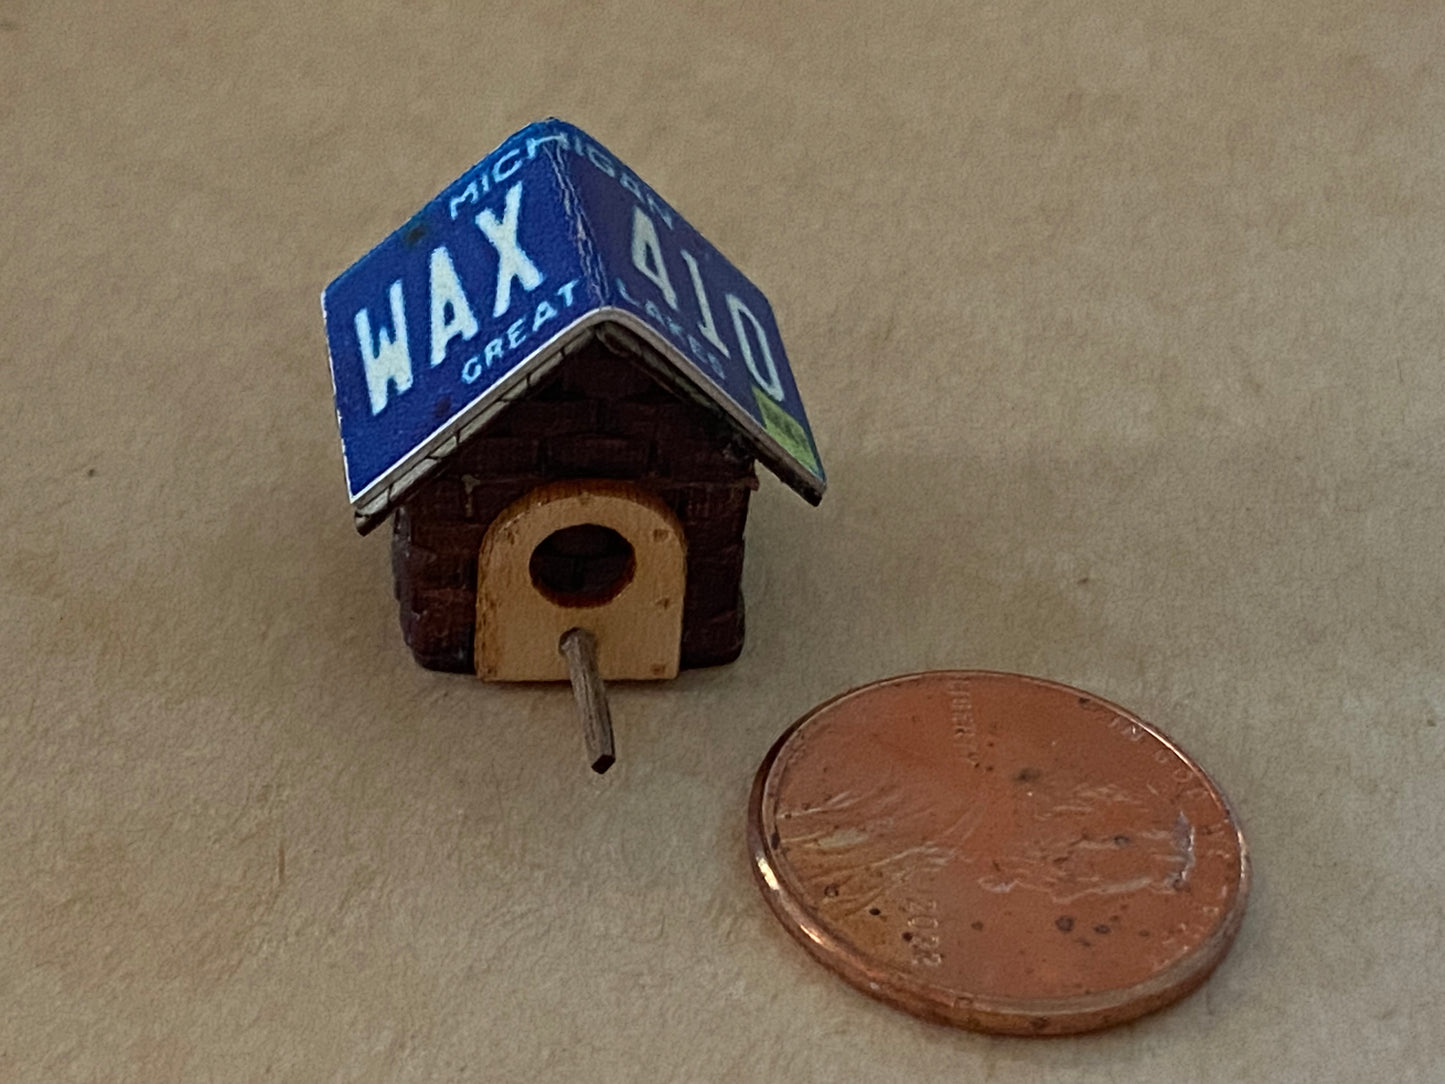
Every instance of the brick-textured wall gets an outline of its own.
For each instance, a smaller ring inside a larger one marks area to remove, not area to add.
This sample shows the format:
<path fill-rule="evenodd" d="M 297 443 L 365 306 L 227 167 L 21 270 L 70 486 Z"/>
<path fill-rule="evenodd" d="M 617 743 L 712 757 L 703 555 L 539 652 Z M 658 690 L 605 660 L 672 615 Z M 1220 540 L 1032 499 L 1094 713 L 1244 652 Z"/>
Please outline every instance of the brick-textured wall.
<path fill-rule="evenodd" d="M 477 559 L 486 526 L 508 505 L 539 484 L 563 478 L 602 477 L 630 480 L 658 494 L 683 524 L 688 547 L 681 661 L 684 668 L 731 662 L 742 649 L 744 627 L 741 586 L 744 529 L 749 495 L 757 485 L 751 453 L 724 418 L 663 386 L 637 363 L 595 342 L 566 359 L 555 376 L 525 400 L 512 405 L 415 490 L 395 515 L 391 557 L 404 637 L 420 664 L 437 670 L 473 672 Z"/>

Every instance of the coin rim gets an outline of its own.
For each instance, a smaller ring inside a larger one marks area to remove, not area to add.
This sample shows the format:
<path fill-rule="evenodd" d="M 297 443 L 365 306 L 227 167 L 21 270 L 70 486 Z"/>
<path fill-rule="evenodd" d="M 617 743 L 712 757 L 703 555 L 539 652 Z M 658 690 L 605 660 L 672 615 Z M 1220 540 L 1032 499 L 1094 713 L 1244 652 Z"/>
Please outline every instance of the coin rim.
<path fill-rule="evenodd" d="M 767 903 L 782 925 L 812 956 L 863 993 L 924 1018 L 977 1031 L 1001 1034 L 1046 1035 L 1074 1034 L 1123 1023 L 1169 1005 L 1196 990 L 1225 957 L 1241 927 L 1252 883 L 1252 863 L 1239 817 L 1223 791 L 1200 765 L 1163 732 L 1110 700 L 1060 682 L 1006 671 L 980 670 L 930 670 L 899 675 L 851 688 L 815 706 L 787 728 L 773 744 L 756 772 L 749 800 L 747 833 L 752 875 Z M 1235 833 L 1240 858 L 1234 902 L 1212 931 L 1193 951 L 1141 982 L 1111 990 L 1053 998 L 1021 998 L 966 994 L 935 983 L 919 981 L 891 965 L 872 960 L 844 937 L 824 927 L 789 880 L 784 863 L 769 842 L 763 826 L 763 808 L 772 771 L 784 749 L 799 731 L 840 702 L 883 688 L 938 677 L 957 679 L 998 678 L 1016 680 L 1093 700 L 1149 733 L 1197 773 L 1223 808 Z"/>

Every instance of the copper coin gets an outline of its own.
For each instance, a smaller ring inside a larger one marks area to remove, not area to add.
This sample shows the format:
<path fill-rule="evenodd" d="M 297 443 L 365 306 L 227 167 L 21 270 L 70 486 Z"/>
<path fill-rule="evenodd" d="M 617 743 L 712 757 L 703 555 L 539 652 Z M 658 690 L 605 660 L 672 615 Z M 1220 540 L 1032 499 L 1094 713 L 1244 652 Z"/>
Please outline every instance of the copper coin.
<path fill-rule="evenodd" d="M 1241 924 L 1250 878 L 1246 845 L 1226 799 L 1203 771 L 1163 734 L 1130 713 L 1091 694 L 1048 681 L 1003 673 L 951 670 L 898 677 L 847 692 L 813 710 L 781 736 L 759 769 L 750 801 L 749 838 L 756 878 L 773 912 L 812 955 L 862 991 L 917 1015 L 981 1031 L 1016 1034 L 1066 1034 L 1118 1024 L 1171 1003 L 1198 987 L 1224 956 Z"/>

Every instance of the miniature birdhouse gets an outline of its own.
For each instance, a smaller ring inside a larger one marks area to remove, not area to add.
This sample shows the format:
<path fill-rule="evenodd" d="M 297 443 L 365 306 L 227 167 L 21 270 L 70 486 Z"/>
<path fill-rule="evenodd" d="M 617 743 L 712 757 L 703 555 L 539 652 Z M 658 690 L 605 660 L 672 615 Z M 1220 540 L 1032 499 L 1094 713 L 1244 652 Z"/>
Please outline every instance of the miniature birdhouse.
<path fill-rule="evenodd" d="M 325 289 L 323 303 L 349 492 L 358 528 L 365 533 L 393 515 L 392 564 L 404 638 L 421 665 L 503 681 L 561 680 L 570 673 L 558 642 L 574 628 L 595 636 L 597 668 L 608 679 L 653 679 L 735 659 L 743 644 L 743 534 L 757 459 L 813 504 L 823 497 L 824 474 L 770 306 L 762 293 L 643 181 L 584 131 L 554 118 L 519 130 Z"/>

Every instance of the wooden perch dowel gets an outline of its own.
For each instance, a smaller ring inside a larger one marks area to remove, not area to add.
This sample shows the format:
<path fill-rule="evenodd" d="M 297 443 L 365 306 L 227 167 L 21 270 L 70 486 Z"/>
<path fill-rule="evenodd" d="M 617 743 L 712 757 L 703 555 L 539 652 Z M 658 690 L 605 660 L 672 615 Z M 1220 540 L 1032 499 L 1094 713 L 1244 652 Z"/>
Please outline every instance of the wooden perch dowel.
<path fill-rule="evenodd" d="M 606 772 L 615 762 L 615 756 L 610 711 L 605 688 L 598 666 L 596 637 L 585 628 L 573 628 L 562 635 L 558 646 L 567 663 L 571 684 L 582 721 L 588 754 L 592 769 L 599 774 Z"/>

